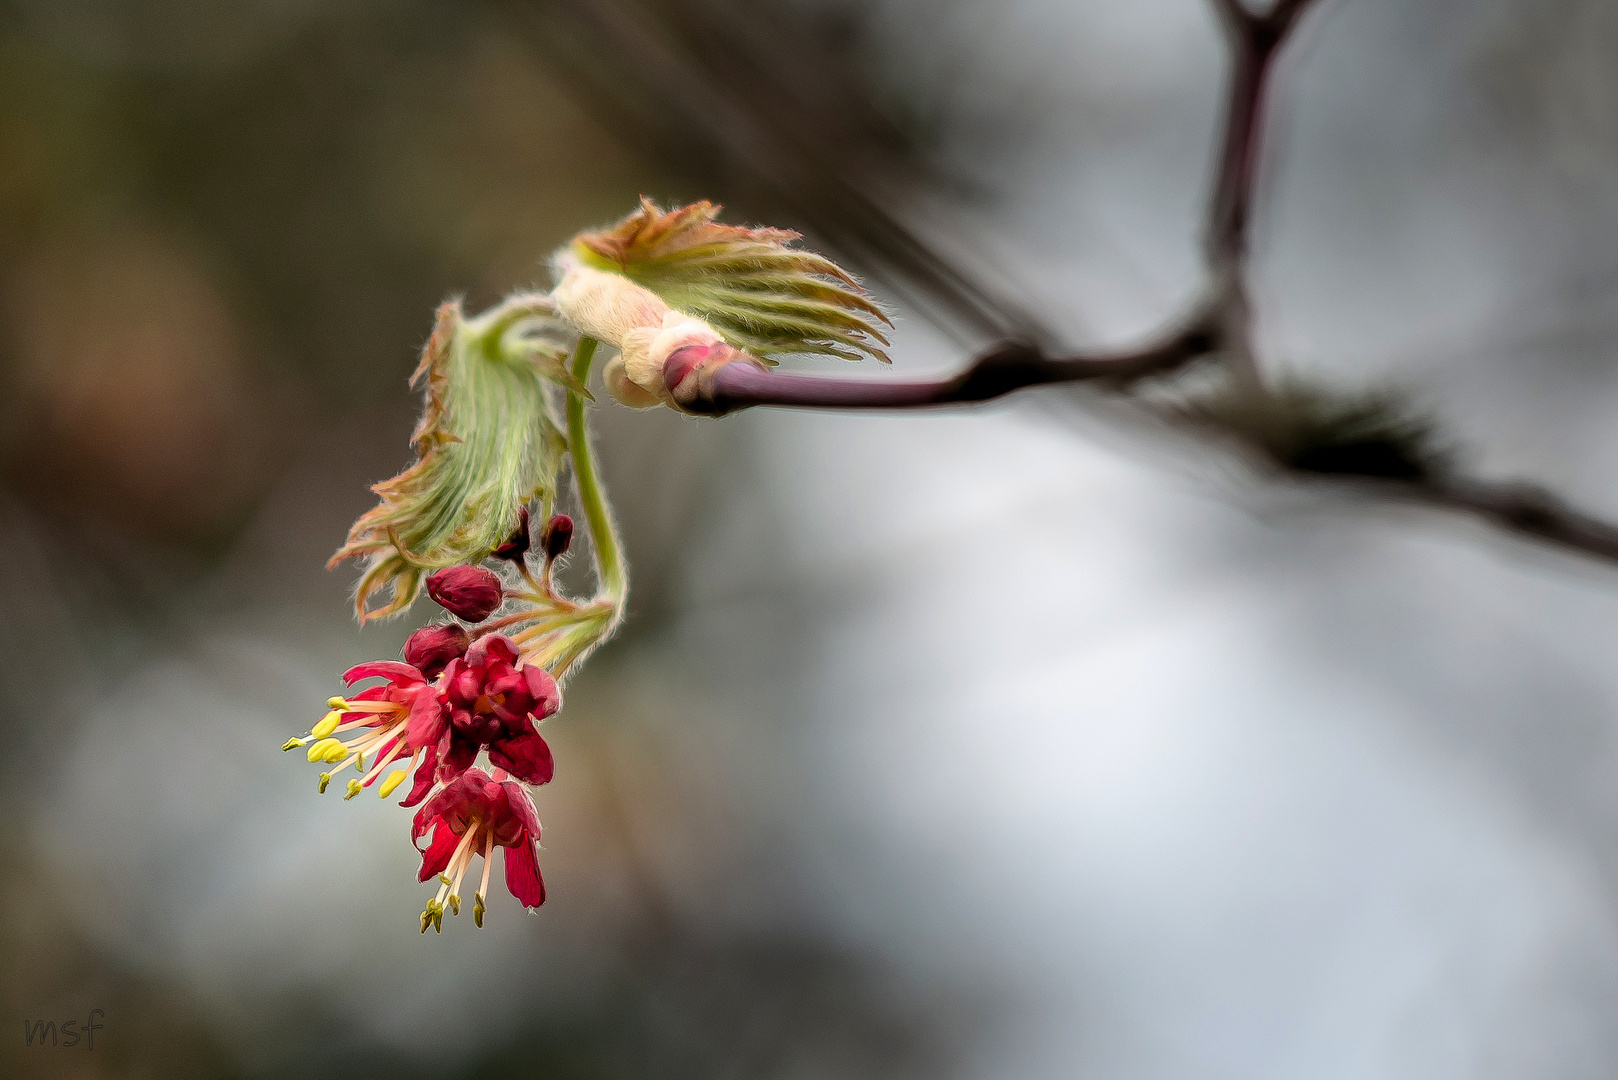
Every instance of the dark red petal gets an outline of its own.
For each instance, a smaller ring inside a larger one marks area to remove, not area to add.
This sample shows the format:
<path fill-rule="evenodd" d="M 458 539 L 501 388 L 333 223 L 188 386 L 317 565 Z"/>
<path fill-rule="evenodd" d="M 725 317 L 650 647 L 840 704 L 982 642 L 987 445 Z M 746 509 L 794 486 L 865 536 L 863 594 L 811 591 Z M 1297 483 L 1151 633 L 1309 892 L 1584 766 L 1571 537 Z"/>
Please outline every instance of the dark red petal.
<path fill-rule="evenodd" d="M 427 746 L 423 760 L 413 777 L 413 787 L 405 799 L 399 805 L 405 807 L 413 806 L 424 798 L 434 785 L 436 778 L 437 753 L 435 746 Z"/>
<path fill-rule="evenodd" d="M 502 786 L 510 811 L 525 833 L 532 839 L 537 841 L 541 836 L 541 826 L 532 798 L 522 785 L 506 781 Z"/>
<path fill-rule="evenodd" d="M 445 683 L 447 696 L 459 705 L 471 705 L 480 696 L 482 685 L 482 674 L 480 669 L 467 667 L 459 670 Z"/>
<path fill-rule="evenodd" d="M 518 656 L 518 651 L 510 639 L 502 635 L 490 634 L 476 640 L 469 649 L 465 658 L 467 664 L 473 666 L 482 666 L 494 661 L 501 660 L 509 664 L 514 664 Z"/>
<path fill-rule="evenodd" d="M 560 693 L 553 677 L 546 671 L 536 665 L 530 665 L 521 669 L 528 687 L 528 691 L 534 702 L 533 711 L 537 718 L 543 719 L 556 713 L 560 707 L 561 699 Z"/>
<path fill-rule="evenodd" d="M 491 696 L 519 692 L 526 693 L 526 683 L 524 677 L 517 671 L 504 664 L 496 666 L 491 665 L 491 669 L 485 680 L 484 693 Z"/>
<path fill-rule="evenodd" d="M 470 767 L 475 760 L 480 746 L 478 742 L 462 737 L 455 730 L 448 730 L 444 735 L 438 746 L 440 765 L 437 778 L 446 783 L 469 774 Z"/>
<path fill-rule="evenodd" d="M 423 854 L 423 860 L 418 880 L 424 881 L 445 870 L 461 838 L 442 819 L 434 819 L 435 829 L 432 841 Z"/>
<path fill-rule="evenodd" d="M 526 907 L 536 907 L 542 905 L 545 899 L 545 890 L 537 859 L 537 851 L 533 840 L 525 835 L 519 842 L 505 849 L 505 871 L 508 890 Z"/>
<path fill-rule="evenodd" d="M 412 702 L 406 732 L 411 748 L 434 747 L 442 736 L 446 722 L 443 708 L 436 694 L 430 688 L 424 687 L 416 694 Z"/>
<path fill-rule="evenodd" d="M 344 682 L 350 685 L 362 679 L 373 677 L 383 677 L 394 683 L 403 682 L 422 683 L 424 679 L 418 669 L 408 664 L 395 661 L 373 661 L 355 666 L 344 673 L 342 677 Z"/>
<path fill-rule="evenodd" d="M 554 775 L 554 759 L 546 740 L 536 732 L 526 731 L 492 742 L 487 746 L 491 764 L 505 769 L 518 779 L 530 784 L 540 785 L 550 782 Z"/>
<path fill-rule="evenodd" d="M 419 840 L 426 832 L 432 821 L 440 817 L 446 817 L 465 800 L 465 794 L 458 784 L 450 784 L 440 790 L 418 809 L 413 821 L 412 836 L 413 841 Z"/>
<path fill-rule="evenodd" d="M 406 662 L 421 671 L 424 678 L 431 679 L 437 676 L 450 661 L 463 655 L 470 644 L 470 636 L 464 628 L 456 623 L 430 625 L 417 630 L 406 640 L 402 653 Z"/>

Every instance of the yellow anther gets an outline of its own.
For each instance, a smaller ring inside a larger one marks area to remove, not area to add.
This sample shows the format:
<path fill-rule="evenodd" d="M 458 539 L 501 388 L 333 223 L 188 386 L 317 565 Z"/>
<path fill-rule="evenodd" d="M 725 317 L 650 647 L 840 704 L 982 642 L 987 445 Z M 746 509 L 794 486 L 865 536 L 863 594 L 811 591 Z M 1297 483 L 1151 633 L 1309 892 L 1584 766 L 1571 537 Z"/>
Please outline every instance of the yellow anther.
<path fill-rule="evenodd" d="M 359 752 L 356 756 L 356 764 L 355 766 L 357 770 L 363 771 L 365 767 L 364 754 Z"/>
<path fill-rule="evenodd" d="M 319 793 L 323 794 L 326 791 L 332 777 L 330 773 L 321 773 L 319 776 Z"/>
<path fill-rule="evenodd" d="M 437 875 L 441 883 L 447 886 L 453 885 L 452 880 L 445 873 L 441 872 Z"/>
<path fill-rule="evenodd" d="M 348 706 L 348 702 L 343 698 L 339 696 L 333 696 L 327 700 L 328 708 L 334 710 L 346 710 Z"/>
<path fill-rule="evenodd" d="M 362 785 L 359 780 L 351 778 L 348 782 L 344 800 L 350 800 L 362 791 Z"/>
<path fill-rule="evenodd" d="M 309 748 L 307 755 L 308 759 L 311 763 L 326 759 L 330 750 L 334 745 L 339 747 L 343 744 L 333 738 L 325 738 L 315 742 Z"/>
<path fill-rule="evenodd" d="M 386 798 L 406 779 L 406 770 L 395 770 L 388 775 L 380 787 L 379 798 Z"/>
<path fill-rule="evenodd" d="M 481 892 L 474 892 L 474 900 L 473 913 L 476 927 L 482 928 L 485 909 L 484 899 Z"/>
<path fill-rule="evenodd" d="M 460 908 L 460 898 L 457 894 L 452 892 L 447 897 L 448 903 L 453 915 L 458 916 Z"/>
<path fill-rule="evenodd" d="M 348 749 L 342 742 L 332 738 L 324 754 L 324 761 L 328 763 L 336 763 L 341 761 L 348 755 Z"/>
<path fill-rule="evenodd" d="M 315 739 L 324 739 L 332 735 L 341 722 L 344 713 L 334 710 L 327 713 L 313 728 L 310 736 Z"/>
<path fill-rule="evenodd" d="M 306 745 L 309 740 L 304 738 L 300 738 L 294 737 L 286 742 L 282 747 L 282 751 L 288 751 L 292 749 Z"/>
<path fill-rule="evenodd" d="M 431 921 L 431 913 L 430 908 L 421 914 L 420 932 L 424 935 Z"/>

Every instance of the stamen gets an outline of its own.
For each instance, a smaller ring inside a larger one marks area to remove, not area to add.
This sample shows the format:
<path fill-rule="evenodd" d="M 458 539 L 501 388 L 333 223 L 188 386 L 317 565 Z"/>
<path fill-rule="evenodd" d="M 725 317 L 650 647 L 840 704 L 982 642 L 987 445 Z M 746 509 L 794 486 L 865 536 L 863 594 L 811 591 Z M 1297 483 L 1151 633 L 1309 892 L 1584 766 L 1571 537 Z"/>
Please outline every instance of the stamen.
<path fill-rule="evenodd" d="M 311 730 L 311 737 L 318 740 L 331 736 L 341 722 L 344 713 L 336 709 L 327 713 Z"/>
<path fill-rule="evenodd" d="M 480 830 L 475 823 L 463 834 L 446 867 L 447 872 L 440 872 L 438 876 L 442 884 L 435 899 L 432 903 L 437 905 L 440 921 L 446 899 L 452 914 L 458 915 L 460 908 L 460 898 L 458 892 L 460 878 L 469 862 L 474 850 L 474 843 Z M 449 873 L 455 873 L 455 878 L 450 878 Z"/>
<path fill-rule="evenodd" d="M 329 709 L 338 710 L 345 710 L 349 707 L 349 703 L 343 698 L 339 696 L 333 696 L 328 699 L 327 704 Z"/>
<path fill-rule="evenodd" d="M 407 774 L 406 770 L 396 770 L 388 775 L 379 788 L 379 798 L 387 798 L 406 778 Z"/>
<path fill-rule="evenodd" d="M 351 799 L 362 791 L 362 784 L 357 780 L 351 778 L 348 782 L 344 800 L 346 801 Z"/>
<path fill-rule="evenodd" d="M 468 845 L 464 855 L 451 866 L 454 872 L 449 899 L 453 912 L 458 916 L 460 907 L 460 889 L 461 883 L 469 867 L 475 851 L 473 845 Z"/>
<path fill-rule="evenodd" d="M 474 920 L 477 927 L 482 929 L 485 907 L 484 898 L 487 892 L 490 877 L 493 830 L 491 829 L 484 837 L 482 848 L 482 852 L 484 863 L 480 887 L 474 894 Z"/>
<path fill-rule="evenodd" d="M 384 756 L 380 756 L 367 774 L 361 781 L 368 786 L 384 768 L 403 753 L 406 744 L 404 738 L 399 738 Z M 403 772 L 397 774 L 402 780 Z"/>
<path fill-rule="evenodd" d="M 294 737 L 286 742 L 281 748 L 283 752 L 306 745 L 310 740 L 306 738 L 300 738 Z"/>
<path fill-rule="evenodd" d="M 319 793 L 324 794 L 332 778 L 332 773 L 321 773 L 319 777 Z"/>
<path fill-rule="evenodd" d="M 376 714 L 396 712 L 408 712 L 407 708 L 399 703 L 387 701 L 364 700 L 366 701 L 350 701 L 345 704 L 346 711 L 352 713 L 369 713 Z"/>
<path fill-rule="evenodd" d="M 333 747 L 343 747 L 342 743 L 335 739 L 327 738 L 318 741 L 311 745 L 307 754 L 308 760 L 312 763 L 325 759 Z"/>

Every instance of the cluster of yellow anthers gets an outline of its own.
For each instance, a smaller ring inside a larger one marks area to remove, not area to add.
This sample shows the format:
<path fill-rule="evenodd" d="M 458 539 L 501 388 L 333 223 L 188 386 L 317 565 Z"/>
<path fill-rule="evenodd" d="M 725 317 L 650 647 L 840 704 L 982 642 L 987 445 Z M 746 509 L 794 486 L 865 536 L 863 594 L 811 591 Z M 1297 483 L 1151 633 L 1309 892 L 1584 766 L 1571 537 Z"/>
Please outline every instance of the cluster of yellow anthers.
<path fill-rule="evenodd" d="M 389 743 L 395 743 L 386 755 L 379 753 L 374 756 L 374 764 L 361 778 L 348 780 L 345 799 L 351 799 L 376 779 L 383 769 L 397 759 L 405 744 L 395 741 L 405 725 L 399 707 L 390 702 L 351 700 L 333 696 L 327 703 L 330 710 L 312 729 L 309 737 L 289 739 L 282 749 L 289 750 L 308 744 L 308 761 L 336 764 L 336 768 L 319 775 L 319 792 L 324 793 L 334 775 L 353 765 L 357 771 L 365 769 L 365 755 Z M 387 774 L 378 791 L 379 797 L 386 798 L 407 778 L 408 769 L 397 769 Z M 367 716 L 389 716 L 397 721 L 391 725 L 379 728 Z M 361 728 L 361 733 L 347 741 L 333 737 L 339 733 Z M 361 719 L 344 720 L 347 714 L 360 714 Z"/>
<path fill-rule="evenodd" d="M 665 212 L 643 198 L 640 208 L 613 226 L 580 234 L 555 256 L 556 287 L 549 293 L 523 292 L 472 318 L 455 302 L 442 305 L 411 385 L 425 382 L 425 409 L 412 439 L 417 462 L 374 488 L 381 501 L 355 523 L 332 565 L 352 557 L 365 561 L 354 595 L 360 621 L 403 613 L 423 589 L 456 620 L 426 626 L 410 636 L 401 661 L 374 661 L 345 672 L 347 685 L 372 684 L 330 701 L 322 720 L 282 749 L 306 747 L 309 761 L 333 766 L 320 774 L 319 789 L 353 765 L 345 800 L 380 781 L 384 798 L 415 774 L 402 806 L 417 806 L 411 839 L 426 841 L 420 880 L 438 876 L 442 887 L 422 915 L 422 931 L 460 909 L 460 885 L 476 854 L 486 860 L 473 912 L 481 927 L 493 847 L 504 848 L 507 885 L 526 907 L 545 899 L 535 851 L 541 828 L 526 786 L 545 784 L 555 772 L 552 756 L 536 725 L 561 707 L 560 681 L 616 630 L 629 586 L 609 503 L 594 465 L 587 424 L 588 381 L 598 343 L 618 349 L 602 372 L 606 386 L 625 405 L 685 407 L 696 379 L 727 364 L 770 365 L 780 353 L 886 358 L 885 316 L 846 272 L 824 257 L 793 247 L 797 233 L 719 224 L 717 207 L 704 202 Z M 554 513 L 565 468 L 589 537 L 597 580 L 596 596 L 576 601 L 557 592 L 550 571 L 573 537 L 573 519 Z M 536 554 L 544 560 L 538 577 L 530 569 L 530 513 L 536 504 L 544 525 Z"/>

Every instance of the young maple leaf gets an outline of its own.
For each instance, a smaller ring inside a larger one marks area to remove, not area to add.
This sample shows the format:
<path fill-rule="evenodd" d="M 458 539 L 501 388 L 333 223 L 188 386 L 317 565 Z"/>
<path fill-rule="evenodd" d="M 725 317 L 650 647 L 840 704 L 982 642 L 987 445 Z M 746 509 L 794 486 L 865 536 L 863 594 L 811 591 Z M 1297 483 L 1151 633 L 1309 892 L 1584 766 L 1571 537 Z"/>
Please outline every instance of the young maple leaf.
<path fill-rule="evenodd" d="M 356 587 L 356 609 L 361 621 L 400 613 L 418 596 L 425 573 L 436 568 L 479 562 L 510 537 L 529 498 L 553 496 L 567 444 L 546 389 L 549 383 L 584 393 L 562 362 L 574 336 L 555 316 L 551 300 L 540 294 L 520 294 L 478 317 L 466 320 L 457 301 L 444 304 L 410 385 L 427 380 L 426 406 L 412 440 L 419 460 L 396 477 L 372 487 L 382 501 L 355 522 L 343 547 L 331 558 L 330 567 L 352 556 L 370 560 Z M 369 610 L 366 601 L 383 587 L 392 587 L 389 603 Z"/>
<path fill-rule="evenodd" d="M 790 247 L 801 235 L 788 229 L 739 227 L 715 221 L 721 208 L 705 200 L 665 212 L 643 196 L 640 208 L 609 228 L 580 234 L 566 251 L 583 266 L 619 274 L 657 295 L 668 307 L 706 321 L 734 347 L 768 363 L 782 353 L 822 353 L 856 361 L 866 354 L 885 363 L 890 360 L 881 347 L 890 344 L 881 327 L 893 325 L 886 314 L 868 297 L 850 274 L 822 255 Z"/>

